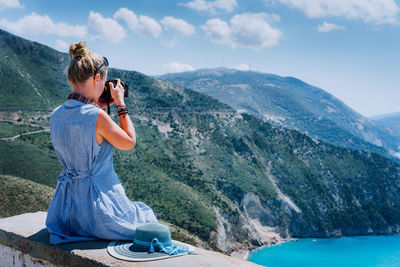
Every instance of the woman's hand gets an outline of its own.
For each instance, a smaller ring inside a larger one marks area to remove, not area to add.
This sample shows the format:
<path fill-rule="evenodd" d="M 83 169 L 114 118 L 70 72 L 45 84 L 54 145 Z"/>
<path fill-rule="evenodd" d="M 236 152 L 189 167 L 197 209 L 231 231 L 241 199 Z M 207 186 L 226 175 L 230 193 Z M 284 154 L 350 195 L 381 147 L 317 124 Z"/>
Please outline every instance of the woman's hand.
<path fill-rule="evenodd" d="M 111 96 L 114 101 L 116 105 L 125 105 L 124 98 L 124 92 L 125 90 L 123 86 L 121 85 L 120 80 L 121 79 L 116 79 L 117 81 L 115 88 L 112 82 L 109 83 L 110 90 Z"/>

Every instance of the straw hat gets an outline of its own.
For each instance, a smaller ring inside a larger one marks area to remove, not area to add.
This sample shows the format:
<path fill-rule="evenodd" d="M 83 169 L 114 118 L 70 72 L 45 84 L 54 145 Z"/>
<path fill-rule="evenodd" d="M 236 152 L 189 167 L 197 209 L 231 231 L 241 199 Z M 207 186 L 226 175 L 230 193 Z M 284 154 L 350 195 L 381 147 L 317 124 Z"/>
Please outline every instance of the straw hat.
<path fill-rule="evenodd" d="M 116 258 L 129 261 L 144 261 L 157 260 L 189 254 L 196 254 L 193 246 L 180 242 L 171 239 L 170 228 L 166 225 L 155 223 L 139 225 L 136 229 L 135 237 L 133 241 L 114 241 L 110 242 L 107 248 L 109 254 Z"/>

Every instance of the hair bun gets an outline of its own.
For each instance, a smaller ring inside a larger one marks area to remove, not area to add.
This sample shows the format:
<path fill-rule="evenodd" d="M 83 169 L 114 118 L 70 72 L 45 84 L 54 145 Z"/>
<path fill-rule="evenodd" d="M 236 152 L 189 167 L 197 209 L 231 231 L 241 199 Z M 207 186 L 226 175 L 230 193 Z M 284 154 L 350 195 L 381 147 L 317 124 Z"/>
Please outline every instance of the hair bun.
<path fill-rule="evenodd" d="M 69 51 L 69 55 L 73 58 L 78 60 L 82 57 L 83 57 L 87 56 L 90 52 L 90 51 L 84 42 L 78 42 L 70 45 Z"/>

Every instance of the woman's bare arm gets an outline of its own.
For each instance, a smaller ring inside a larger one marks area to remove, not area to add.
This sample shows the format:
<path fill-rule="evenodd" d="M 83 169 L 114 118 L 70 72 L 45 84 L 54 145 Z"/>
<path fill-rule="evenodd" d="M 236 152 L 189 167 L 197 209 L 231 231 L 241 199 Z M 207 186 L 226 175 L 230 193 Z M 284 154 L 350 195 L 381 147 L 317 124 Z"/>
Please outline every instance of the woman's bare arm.
<path fill-rule="evenodd" d="M 119 149 L 124 150 L 128 150 L 133 149 L 136 144 L 136 136 L 134 127 L 130 118 L 127 114 L 119 116 L 120 122 L 120 126 L 117 125 L 108 115 L 105 111 L 99 110 L 97 118 L 96 131 L 96 140 L 99 145 L 101 144 L 103 138 L 105 138 L 110 144 Z"/>
<path fill-rule="evenodd" d="M 98 114 L 96 128 L 96 140 L 98 144 L 101 144 L 102 138 L 106 138 L 107 141 L 115 147 L 122 150 L 128 150 L 133 149 L 136 144 L 136 135 L 134 127 L 132 122 L 128 114 L 119 115 L 120 127 L 101 109 Z M 124 99 L 124 89 L 121 85 L 119 79 L 115 88 L 111 82 L 110 85 L 111 95 L 115 102 L 119 106 L 125 106 Z"/>

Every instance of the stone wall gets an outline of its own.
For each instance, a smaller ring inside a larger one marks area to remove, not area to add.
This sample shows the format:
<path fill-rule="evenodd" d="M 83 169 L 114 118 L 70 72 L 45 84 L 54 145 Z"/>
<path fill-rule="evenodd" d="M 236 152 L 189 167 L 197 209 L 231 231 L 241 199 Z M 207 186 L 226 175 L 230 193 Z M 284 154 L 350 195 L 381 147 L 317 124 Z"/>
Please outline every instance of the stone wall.
<path fill-rule="evenodd" d="M 28 213 L 8 218 L 0 219 L 0 266 L 75 266 L 161 266 L 159 267 L 177 266 L 259 266 L 253 263 L 236 258 L 227 256 L 220 253 L 205 250 L 200 248 L 196 248 L 197 255 L 187 255 L 161 260 L 136 263 L 118 260 L 109 255 L 106 249 L 109 242 L 104 240 L 85 242 L 73 243 L 55 246 L 49 244 L 49 235 L 45 227 L 46 212 L 37 212 L 35 213 Z"/>

